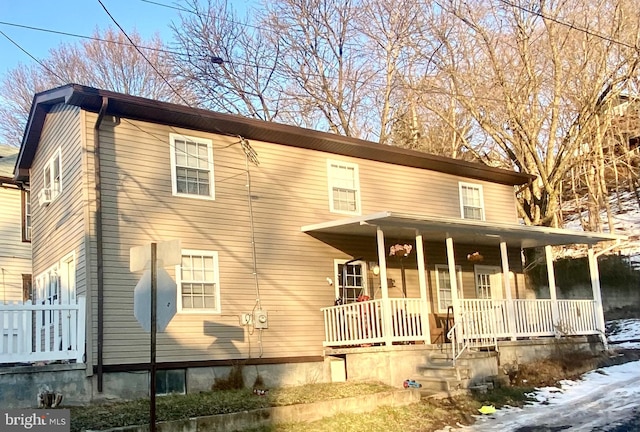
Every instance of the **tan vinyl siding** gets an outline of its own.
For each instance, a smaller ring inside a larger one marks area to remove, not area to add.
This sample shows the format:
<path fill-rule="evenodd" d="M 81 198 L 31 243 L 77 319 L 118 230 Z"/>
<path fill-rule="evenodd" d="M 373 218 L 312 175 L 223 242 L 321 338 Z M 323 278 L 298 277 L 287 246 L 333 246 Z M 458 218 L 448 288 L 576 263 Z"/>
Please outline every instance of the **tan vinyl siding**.
<path fill-rule="evenodd" d="M 85 203 L 83 191 L 83 151 L 79 108 L 62 105 L 58 105 L 52 108 L 45 121 L 37 153 L 34 159 L 30 177 L 33 223 L 32 232 L 34 277 L 53 265 L 66 255 L 75 251 L 76 263 L 76 294 L 84 294 L 85 265 L 84 252 L 84 207 Z M 60 147 L 62 162 L 62 192 L 53 202 L 46 206 L 39 206 L 37 194 L 44 187 L 43 168 Z"/>
<path fill-rule="evenodd" d="M 335 288 L 327 284 L 326 277 L 333 277 L 333 259 L 364 255 L 366 261 L 376 261 L 375 238 L 351 238 L 328 242 L 300 232 L 300 226 L 343 217 L 329 211 L 326 159 L 343 159 L 326 153 L 251 141 L 261 164 L 257 167 L 250 164 L 253 216 L 261 305 L 269 313 L 269 330 L 250 332 L 239 324 L 239 313 L 252 311 L 256 305 L 257 291 L 253 274 L 251 223 L 244 155 L 236 137 L 219 136 L 129 120 L 121 119 L 120 125 L 102 124 L 100 135 L 101 150 L 105 290 L 105 364 L 148 362 L 149 335 L 143 332 L 133 316 L 133 290 L 142 273 L 129 273 L 129 248 L 155 241 L 182 239 L 182 248 L 219 252 L 221 314 L 192 314 L 178 313 L 158 340 L 158 361 L 192 361 L 229 358 L 321 355 L 324 327 L 320 308 L 334 303 Z M 375 162 L 343 158 L 359 165 L 363 213 L 389 210 L 459 217 L 458 182 L 464 178 Z M 172 196 L 169 133 L 212 139 L 215 177 L 215 201 Z M 487 218 L 497 221 L 515 222 L 513 191 L 511 187 L 483 183 L 486 202 L 508 202 L 506 210 L 487 210 Z M 95 114 L 86 114 L 87 145 L 92 144 Z M 417 276 L 414 268 L 408 279 L 414 287 Z M 168 268 L 169 274 L 174 275 L 174 268 Z"/>
<path fill-rule="evenodd" d="M 22 284 L 22 274 L 31 274 L 31 243 L 22 241 L 22 206 L 21 191 L 16 187 L 8 186 L 0 186 L 0 235 L 0 301 L 14 301 L 23 299 Z"/>

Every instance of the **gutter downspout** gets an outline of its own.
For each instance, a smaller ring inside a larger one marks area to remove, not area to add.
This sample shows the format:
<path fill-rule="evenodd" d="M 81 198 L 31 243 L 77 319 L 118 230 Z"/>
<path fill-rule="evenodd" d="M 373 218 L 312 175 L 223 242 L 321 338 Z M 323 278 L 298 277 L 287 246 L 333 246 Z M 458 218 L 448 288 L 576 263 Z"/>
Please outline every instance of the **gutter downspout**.
<path fill-rule="evenodd" d="M 104 355 L 103 351 L 104 331 L 104 279 L 103 256 L 103 237 L 102 216 L 101 193 L 100 149 L 99 129 L 105 114 L 109 101 L 108 97 L 103 97 L 101 107 L 94 128 L 94 162 L 95 200 L 96 204 L 95 213 L 96 245 L 97 273 L 97 361 L 97 389 L 100 394 L 103 390 L 103 359 Z"/>

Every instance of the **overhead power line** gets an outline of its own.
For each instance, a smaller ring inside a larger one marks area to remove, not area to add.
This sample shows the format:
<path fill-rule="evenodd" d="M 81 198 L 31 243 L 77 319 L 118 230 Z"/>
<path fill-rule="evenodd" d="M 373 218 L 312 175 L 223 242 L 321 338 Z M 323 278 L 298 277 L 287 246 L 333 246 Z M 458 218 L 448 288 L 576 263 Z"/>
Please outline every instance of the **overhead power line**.
<path fill-rule="evenodd" d="M 89 36 L 80 34 L 67 32 L 39 27 L 3 21 L 0 21 L 0 25 L 4 25 L 24 29 L 65 36 L 95 41 L 99 42 L 110 43 L 123 46 L 131 46 L 130 43 L 110 39 L 106 39 L 93 36 Z M 146 50 L 159 52 L 179 56 L 183 56 L 186 54 L 162 48 L 141 46 L 139 48 Z M 201 56 L 192 56 L 196 58 Z"/>
<path fill-rule="evenodd" d="M 50 68 L 31 54 L 11 38 L 2 31 L 0 29 L 0 34 L 1 34 L 14 45 L 32 59 L 36 62 L 42 67 L 53 75 L 57 78 L 63 82 L 65 81 L 63 78 Z"/>
<path fill-rule="evenodd" d="M 127 39 L 136 50 L 143 58 L 152 68 L 157 74 L 167 85 L 182 101 L 187 106 L 191 107 L 191 105 L 178 91 L 164 76 L 157 68 L 155 64 L 153 64 L 135 43 L 112 15 L 103 3 L 102 0 L 97 0 L 109 17 L 120 30 Z"/>
<path fill-rule="evenodd" d="M 539 17 L 545 19 L 549 20 L 577 31 L 582 32 L 588 35 L 596 37 L 611 43 L 619 45 L 639 51 L 639 47 L 636 45 L 632 45 L 625 42 L 614 39 L 606 35 L 592 31 L 587 28 L 577 26 L 572 23 L 566 22 L 538 11 L 532 10 L 520 5 L 511 2 L 507 0 L 498 0 L 502 3 Z"/>

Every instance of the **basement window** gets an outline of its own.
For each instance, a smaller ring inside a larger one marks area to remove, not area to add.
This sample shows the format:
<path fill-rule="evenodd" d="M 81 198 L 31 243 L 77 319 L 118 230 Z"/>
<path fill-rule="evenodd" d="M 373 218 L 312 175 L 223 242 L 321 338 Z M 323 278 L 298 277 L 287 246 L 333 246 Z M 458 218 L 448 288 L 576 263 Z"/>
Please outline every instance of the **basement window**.
<path fill-rule="evenodd" d="M 172 370 L 156 370 L 156 395 L 185 394 L 186 392 L 186 369 L 176 369 Z"/>

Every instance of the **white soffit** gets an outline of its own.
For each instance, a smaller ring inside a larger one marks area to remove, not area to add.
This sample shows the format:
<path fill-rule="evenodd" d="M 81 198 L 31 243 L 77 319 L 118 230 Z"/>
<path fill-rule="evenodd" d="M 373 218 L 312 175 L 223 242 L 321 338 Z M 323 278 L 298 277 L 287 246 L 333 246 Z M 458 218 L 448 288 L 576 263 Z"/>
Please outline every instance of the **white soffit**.
<path fill-rule="evenodd" d="M 438 217 L 386 211 L 366 215 L 337 220 L 328 221 L 301 227 L 301 231 L 311 234 L 316 233 L 348 235 L 375 235 L 376 227 L 380 227 L 384 231 L 385 237 L 414 238 L 416 231 L 422 233 L 425 240 L 442 241 L 450 235 L 456 242 L 475 244 L 496 245 L 505 240 L 509 246 L 527 248 L 551 245 L 589 244 L 626 239 L 626 236 L 605 233 L 583 232 L 571 230 L 536 226 L 528 226 L 515 224 L 493 223 L 481 221 Z"/>

